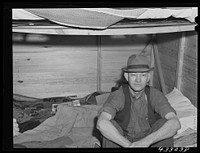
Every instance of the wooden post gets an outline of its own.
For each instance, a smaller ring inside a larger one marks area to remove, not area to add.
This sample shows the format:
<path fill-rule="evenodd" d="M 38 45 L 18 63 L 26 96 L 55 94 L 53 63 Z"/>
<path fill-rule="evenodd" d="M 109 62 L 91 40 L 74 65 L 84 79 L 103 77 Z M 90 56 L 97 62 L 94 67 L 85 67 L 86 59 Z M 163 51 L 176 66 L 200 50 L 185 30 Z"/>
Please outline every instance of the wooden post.
<path fill-rule="evenodd" d="M 164 79 L 161 66 L 160 61 L 158 50 L 157 45 L 156 39 L 156 35 L 154 33 L 153 38 L 153 47 L 154 53 L 155 63 L 157 67 L 158 71 L 159 79 L 161 86 L 162 91 L 165 95 L 166 93 L 166 91 Z"/>
<path fill-rule="evenodd" d="M 101 74 L 102 62 L 101 47 L 101 36 L 99 36 L 101 35 L 97 36 L 97 91 L 101 91 Z"/>
<path fill-rule="evenodd" d="M 185 32 L 182 32 L 182 34 L 179 45 L 178 60 L 177 64 L 176 77 L 176 86 L 178 90 L 181 90 L 182 78 L 182 77 L 183 61 L 185 49 L 185 43 L 186 41 Z"/>
<path fill-rule="evenodd" d="M 155 63 L 154 65 L 154 59 L 153 46 L 151 51 L 150 58 L 150 63 L 151 61 L 150 66 L 153 67 L 154 67 Z M 153 86 L 153 75 L 154 71 L 151 71 L 150 74 L 151 76 L 149 84 L 151 86 Z"/>

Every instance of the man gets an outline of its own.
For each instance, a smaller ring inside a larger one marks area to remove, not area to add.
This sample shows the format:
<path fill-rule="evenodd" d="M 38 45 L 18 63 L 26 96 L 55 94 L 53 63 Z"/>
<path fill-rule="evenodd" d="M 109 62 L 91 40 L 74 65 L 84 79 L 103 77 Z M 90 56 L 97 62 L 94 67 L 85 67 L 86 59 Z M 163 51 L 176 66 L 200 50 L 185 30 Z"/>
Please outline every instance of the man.
<path fill-rule="evenodd" d="M 111 93 L 108 98 L 103 107 L 100 109 L 97 123 L 97 127 L 103 135 L 103 148 L 108 147 L 112 148 L 127 147 L 173 147 L 173 137 L 180 128 L 180 123 L 176 115 L 175 110 L 171 107 L 163 93 L 156 89 L 147 85 L 150 79 L 150 72 L 154 69 L 150 67 L 150 63 L 147 56 L 141 55 L 131 55 L 128 60 L 126 68 L 122 68 L 123 74 L 128 83 L 123 85 L 117 90 Z"/>

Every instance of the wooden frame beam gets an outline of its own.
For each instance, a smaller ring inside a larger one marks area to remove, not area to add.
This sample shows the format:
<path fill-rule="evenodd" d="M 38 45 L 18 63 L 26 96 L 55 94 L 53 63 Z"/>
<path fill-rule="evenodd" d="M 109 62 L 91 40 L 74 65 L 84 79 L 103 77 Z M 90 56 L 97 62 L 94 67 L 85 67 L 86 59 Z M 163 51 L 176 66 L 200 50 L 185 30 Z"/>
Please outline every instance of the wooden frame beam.
<path fill-rule="evenodd" d="M 101 36 L 97 36 L 97 91 L 101 91 L 101 79 L 102 65 L 102 56 L 101 41 Z"/>
<path fill-rule="evenodd" d="M 151 51 L 150 58 L 150 63 L 151 61 L 150 66 L 153 67 L 155 66 L 154 59 L 154 55 L 153 46 Z M 153 86 L 153 79 L 154 71 L 151 71 L 150 74 L 151 76 L 149 84 L 151 86 Z"/>
<path fill-rule="evenodd" d="M 162 67 L 161 67 L 159 55 L 158 50 L 156 39 L 156 35 L 153 35 L 153 49 L 154 53 L 155 63 L 157 67 L 158 71 L 159 79 L 161 86 L 162 91 L 166 96 L 167 91 L 166 93 L 166 89 L 163 75 L 162 71 Z"/>
<path fill-rule="evenodd" d="M 46 34 L 65 35 L 124 35 L 143 34 L 149 34 L 168 33 L 178 32 L 189 31 L 194 31 L 197 24 L 196 23 L 192 23 L 190 24 L 179 25 L 161 26 L 154 26 L 136 27 L 132 27 L 112 28 L 108 28 L 104 30 L 98 30 L 84 29 L 80 29 L 72 28 L 61 26 L 23 26 L 13 27 L 12 32 L 29 33 Z"/>
<path fill-rule="evenodd" d="M 176 86 L 178 90 L 181 90 L 182 78 L 183 62 L 184 58 L 185 46 L 186 41 L 185 32 L 183 32 L 180 40 L 179 46 L 178 59 L 176 73 Z"/>

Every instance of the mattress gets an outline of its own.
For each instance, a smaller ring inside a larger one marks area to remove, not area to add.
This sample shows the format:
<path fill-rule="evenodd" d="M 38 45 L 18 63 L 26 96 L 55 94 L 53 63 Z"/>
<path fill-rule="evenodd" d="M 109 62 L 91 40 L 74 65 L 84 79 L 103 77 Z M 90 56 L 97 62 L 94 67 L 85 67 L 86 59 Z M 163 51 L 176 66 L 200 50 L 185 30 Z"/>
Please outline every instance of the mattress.
<path fill-rule="evenodd" d="M 50 21 L 61 25 L 79 28 L 105 29 L 118 22 L 124 19 L 162 19 L 160 18 L 165 19 L 170 17 L 179 18 L 183 18 L 191 22 L 195 22 L 195 18 L 197 15 L 197 8 L 195 7 L 190 7 L 186 8 L 179 9 L 161 8 L 121 8 L 122 9 L 116 8 L 54 8 L 24 9 L 13 9 L 13 17 L 12 15 L 13 20 L 50 20 Z"/>

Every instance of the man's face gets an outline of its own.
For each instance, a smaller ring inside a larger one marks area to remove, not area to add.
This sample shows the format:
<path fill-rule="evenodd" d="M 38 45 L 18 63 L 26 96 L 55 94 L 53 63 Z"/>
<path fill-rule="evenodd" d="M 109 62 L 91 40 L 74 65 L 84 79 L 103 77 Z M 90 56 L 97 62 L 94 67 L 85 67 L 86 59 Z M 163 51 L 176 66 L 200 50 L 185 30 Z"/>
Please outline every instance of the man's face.
<path fill-rule="evenodd" d="M 147 83 L 150 79 L 150 73 L 148 72 L 143 72 L 139 73 L 125 73 L 124 75 L 126 79 L 129 83 L 129 84 L 133 91 L 134 90 L 136 92 L 138 92 L 142 90 L 143 90 Z"/>

